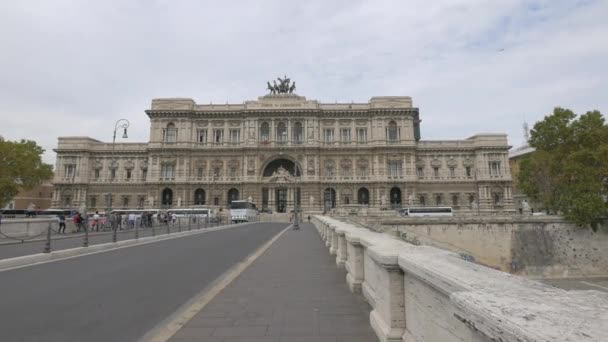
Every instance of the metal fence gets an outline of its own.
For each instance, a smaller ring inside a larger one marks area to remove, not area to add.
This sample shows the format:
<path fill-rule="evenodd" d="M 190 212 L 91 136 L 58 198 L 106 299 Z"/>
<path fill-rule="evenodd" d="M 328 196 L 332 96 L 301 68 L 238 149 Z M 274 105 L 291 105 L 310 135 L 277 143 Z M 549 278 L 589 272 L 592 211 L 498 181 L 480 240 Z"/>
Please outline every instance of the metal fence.
<path fill-rule="evenodd" d="M 61 240 L 69 240 L 69 248 L 80 247 L 87 247 L 92 244 L 98 244 L 150 237 L 161 235 L 168 235 L 188 231 L 202 230 L 210 228 L 229 225 L 233 223 L 229 214 L 223 214 L 214 218 L 186 217 L 169 218 L 161 221 L 154 216 L 151 220 L 138 218 L 134 221 L 124 220 L 113 224 L 108 220 L 98 220 L 96 225 L 90 218 L 86 223 L 78 225 L 66 219 L 66 224 L 62 225 L 57 221 L 49 222 L 46 231 L 36 235 L 27 237 L 19 236 L 13 236 L 3 233 L 0 224 L 0 247 L 18 244 L 35 243 L 43 244 L 41 252 L 50 253 L 53 249 L 53 244 Z M 248 223 L 265 222 L 272 222 L 273 217 L 269 216 L 259 215 Z"/>

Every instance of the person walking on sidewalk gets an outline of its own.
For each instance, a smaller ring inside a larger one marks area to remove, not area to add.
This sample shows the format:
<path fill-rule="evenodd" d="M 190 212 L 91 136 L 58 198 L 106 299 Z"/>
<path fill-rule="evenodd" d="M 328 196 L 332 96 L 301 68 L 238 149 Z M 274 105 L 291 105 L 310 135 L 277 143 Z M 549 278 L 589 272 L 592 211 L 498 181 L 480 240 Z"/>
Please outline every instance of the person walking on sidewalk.
<path fill-rule="evenodd" d="M 62 234 L 62 230 L 64 235 L 65 234 L 66 224 L 66 220 L 65 215 L 64 213 L 60 213 L 58 216 L 59 224 L 58 234 Z"/>
<path fill-rule="evenodd" d="M 97 210 L 93 216 L 93 219 L 92 228 L 99 232 L 99 229 L 100 217 L 98 213 L 98 211 Z"/>
<path fill-rule="evenodd" d="M 308 219 L 308 223 L 312 222 L 311 221 L 311 217 L 309 214 L 307 218 Z"/>

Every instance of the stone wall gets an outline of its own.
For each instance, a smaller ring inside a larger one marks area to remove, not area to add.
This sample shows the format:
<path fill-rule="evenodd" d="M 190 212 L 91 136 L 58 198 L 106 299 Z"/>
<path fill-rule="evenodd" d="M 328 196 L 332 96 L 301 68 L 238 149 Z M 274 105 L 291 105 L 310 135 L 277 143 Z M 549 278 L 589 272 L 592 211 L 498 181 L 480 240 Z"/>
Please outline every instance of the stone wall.
<path fill-rule="evenodd" d="M 379 233 L 325 216 L 315 216 L 313 221 L 331 254 L 336 255 L 336 265 L 347 270 L 346 280 L 352 292 L 361 292 L 372 307 L 370 322 L 380 341 L 417 342 L 480 342 L 499 341 L 503 342 L 562 341 L 608 341 L 608 317 L 605 312 L 608 305 L 608 294 L 596 291 L 566 291 L 463 260 L 458 254 L 429 246 L 416 246 L 385 234 Z"/>
<path fill-rule="evenodd" d="M 523 217 L 519 216 L 501 217 L 490 217 L 412 218 L 387 219 L 377 222 L 370 218 L 366 221 L 356 220 L 360 223 L 375 230 L 399 236 L 404 240 L 414 244 L 429 245 L 459 253 L 466 259 L 500 270 L 530 277 L 558 277 L 603 276 L 608 275 L 608 235 L 605 229 L 596 232 L 578 227 L 556 217 Z"/>

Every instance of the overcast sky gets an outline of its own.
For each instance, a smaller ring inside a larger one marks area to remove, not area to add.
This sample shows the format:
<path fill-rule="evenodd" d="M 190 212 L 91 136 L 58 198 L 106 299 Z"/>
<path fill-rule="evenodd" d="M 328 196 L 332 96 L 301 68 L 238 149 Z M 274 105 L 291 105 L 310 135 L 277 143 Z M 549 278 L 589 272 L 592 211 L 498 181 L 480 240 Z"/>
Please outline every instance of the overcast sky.
<path fill-rule="evenodd" d="M 580 113 L 593 108 L 608 113 L 608 1 L 547 0 L 543 1 L 504 0 L 294 1 L 131 1 L 5 0 L 0 3 L 0 134 L 9 139 L 33 138 L 47 150 L 45 161 L 53 163 L 57 136 L 87 136 L 110 142 L 115 120 L 125 117 L 131 121 L 129 142 L 148 141 L 149 121 L 144 112 L 155 97 L 190 97 L 200 103 L 239 103 L 264 95 L 267 81 L 286 74 L 297 82 L 297 94 L 324 102 L 367 102 L 371 96 L 412 95 L 415 106 L 420 107 L 423 139 L 462 139 L 480 132 L 508 133 L 510 145 L 522 145 L 522 124 L 525 119 L 531 125 L 558 106 L 570 108 Z"/>

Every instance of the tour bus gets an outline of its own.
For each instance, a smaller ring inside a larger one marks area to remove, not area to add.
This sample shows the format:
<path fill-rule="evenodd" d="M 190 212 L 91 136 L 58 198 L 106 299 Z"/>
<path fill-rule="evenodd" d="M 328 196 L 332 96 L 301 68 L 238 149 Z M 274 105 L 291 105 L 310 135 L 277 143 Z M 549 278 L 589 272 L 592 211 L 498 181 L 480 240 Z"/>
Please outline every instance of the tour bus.
<path fill-rule="evenodd" d="M 453 212 L 452 207 L 412 207 L 408 208 L 404 208 L 400 210 L 400 215 L 403 216 L 417 217 L 432 216 L 453 216 Z"/>
<path fill-rule="evenodd" d="M 197 219 L 206 220 L 208 217 L 211 222 L 215 221 L 217 217 L 217 213 L 215 209 L 211 208 L 206 208 L 200 207 L 202 208 L 179 208 L 167 210 L 170 215 L 175 214 L 177 218 L 192 217 L 196 217 Z"/>
<path fill-rule="evenodd" d="M 246 222 L 255 221 L 258 214 L 255 204 L 253 202 L 246 200 L 236 200 L 231 202 L 230 211 L 231 219 L 233 223 L 242 222 Z"/>

